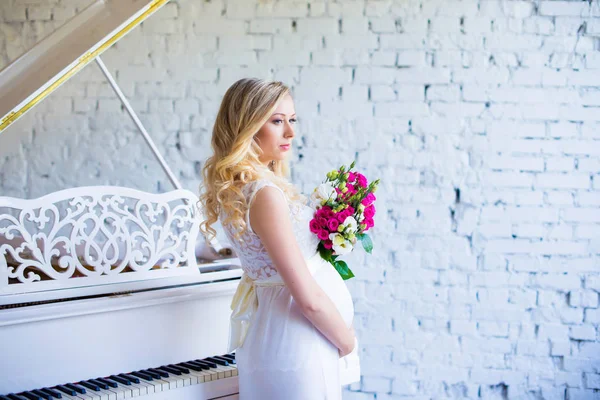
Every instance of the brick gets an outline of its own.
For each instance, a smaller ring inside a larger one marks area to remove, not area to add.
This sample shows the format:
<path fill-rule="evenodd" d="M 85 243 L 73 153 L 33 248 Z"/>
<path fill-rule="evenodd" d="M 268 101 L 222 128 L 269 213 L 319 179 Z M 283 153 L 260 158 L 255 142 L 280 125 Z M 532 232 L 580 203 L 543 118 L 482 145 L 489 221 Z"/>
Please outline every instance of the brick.
<path fill-rule="evenodd" d="M 597 337 L 596 328 L 592 325 L 582 325 L 578 326 L 574 326 L 570 327 L 570 338 L 576 340 L 591 341 L 595 341 Z"/>
<path fill-rule="evenodd" d="M 549 16 L 584 16 L 588 13 L 590 8 L 588 3 L 584 3 L 565 1 L 540 1 L 538 11 L 540 15 Z"/>

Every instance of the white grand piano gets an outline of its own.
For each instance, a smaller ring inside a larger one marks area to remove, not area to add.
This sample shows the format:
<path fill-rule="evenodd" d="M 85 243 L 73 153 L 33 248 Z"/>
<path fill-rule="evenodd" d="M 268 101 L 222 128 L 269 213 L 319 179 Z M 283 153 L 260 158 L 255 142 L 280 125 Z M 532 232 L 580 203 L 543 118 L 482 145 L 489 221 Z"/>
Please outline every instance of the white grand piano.
<path fill-rule="evenodd" d="M 103 52 L 165 4 L 169 0 L 98 0 L 37 44 L 0 72 L 0 136 L 16 120 L 91 62 L 96 62 L 176 189 L 158 194 L 117 186 L 96 186 L 69 188 L 35 199 L 0 197 L 0 400 L 50 399 L 54 398 L 112 400 L 144 396 L 144 400 L 239 399 L 235 354 L 226 354 L 231 300 L 242 273 L 239 260 L 232 251 L 214 239 L 209 242 L 199 234 L 200 216 L 196 204 L 198 195 L 182 188 L 100 57 Z M 342 385 L 359 380 L 360 371 L 357 357 L 340 359 Z"/>
<path fill-rule="evenodd" d="M 226 354 L 231 300 L 241 275 L 239 260 L 216 240 L 209 242 L 200 236 L 196 194 L 182 188 L 100 58 L 104 51 L 165 4 L 169 0 L 97 0 L 0 72 L 0 134 L 16 120 L 92 61 L 99 66 L 175 187 L 174 191 L 158 194 L 123 187 L 105 186 L 79 187 L 58 191 L 36 199 L 0 198 L 0 399 L 121 399 L 140 396 L 151 399 L 238 399 L 238 387 L 235 354 Z"/>

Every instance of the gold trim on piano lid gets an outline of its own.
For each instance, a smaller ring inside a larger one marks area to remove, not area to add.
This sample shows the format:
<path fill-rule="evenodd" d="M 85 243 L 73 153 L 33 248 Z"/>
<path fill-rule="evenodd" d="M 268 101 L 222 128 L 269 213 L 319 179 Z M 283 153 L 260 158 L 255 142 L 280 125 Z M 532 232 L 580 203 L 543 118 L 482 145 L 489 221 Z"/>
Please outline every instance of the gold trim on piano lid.
<path fill-rule="evenodd" d="M 148 9 L 125 27 L 110 38 L 102 45 L 92 52 L 88 52 L 82 56 L 77 64 L 30 101 L 18 110 L 12 111 L 3 118 L 0 122 L 0 132 L 1 132 L 56 89 L 58 87 L 103 52 L 141 22 L 170 0 L 153 0 Z"/>

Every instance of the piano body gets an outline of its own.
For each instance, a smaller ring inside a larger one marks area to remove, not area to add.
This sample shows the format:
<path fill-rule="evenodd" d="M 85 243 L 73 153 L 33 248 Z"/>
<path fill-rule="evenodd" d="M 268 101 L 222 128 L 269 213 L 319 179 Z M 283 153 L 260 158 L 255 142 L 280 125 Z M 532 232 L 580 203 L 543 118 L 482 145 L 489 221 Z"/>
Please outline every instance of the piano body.
<path fill-rule="evenodd" d="M 239 259 L 216 240 L 198 240 L 200 216 L 196 207 L 197 195 L 181 187 L 99 56 L 114 43 L 165 4 L 169 0 L 97 0 L 0 72 L 0 133 L 93 60 L 98 64 L 176 189 L 167 193 L 155 194 L 124 187 L 100 186 L 69 188 L 35 199 L 0 197 L 0 399 L 63 398 L 90 399 L 114 399 L 144 396 L 149 399 L 238 399 L 238 387 L 234 356 L 226 354 L 231 300 L 241 275 Z"/>

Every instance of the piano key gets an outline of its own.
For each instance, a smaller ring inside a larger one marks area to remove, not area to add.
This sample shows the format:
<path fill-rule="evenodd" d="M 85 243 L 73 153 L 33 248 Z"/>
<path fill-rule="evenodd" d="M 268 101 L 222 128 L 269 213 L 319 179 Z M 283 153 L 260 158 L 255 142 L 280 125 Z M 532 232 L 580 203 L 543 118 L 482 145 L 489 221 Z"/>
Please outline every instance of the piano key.
<path fill-rule="evenodd" d="M 18 395 L 11 393 L 6 395 L 9 399 L 14 400 L 27 400 L 27 399 Z"/>
<path fill-rule="evenodd" d="M 165 365 L 162 366 L 156 369 L 162 370 L 171 374 L 177 375 L 181 375 L 182 373 L 181 371 L 177 370 Z"/>
<path fill-rule="evenodd" d="M 109 388 L 115 388 L 119 385 L 115 382 L 110 380 L 107 380 L 103 378 L 96 378 L 95 380 L 109 386 Z"/>
<path fill-rule="evenodd" d="M 19 395 L 26 398 L 30 400 L 43 400 L 43 398 L 30 392 L 23 392 L 19 394 Z"/>
<path fill-rule="evenodd" d="M 39 390 L 50 395 L 55 398 L 62 398 L 62 394 L 59 392 L 49 388 L 43 388 Z"/>
<path fill-rule="evenodd" d="M 218 360 L 220 360 L 226 364 L 222 364 L 220 365 L 227 366 L 228 366 L 230 362 L 229 361 L 228 359 L 220 356 L 214 356 L 210 358 L 212 358 Z"/>
<path fill-rule="evenodd" d="M 63 385 L 58 385 L 54 387 L 54 389 L 59 390 L 64 393 L 71 396 L 76 396 L 77 392 L 74 390 L 67 387 Z"/>
<path fill-rule="evenodd" d="M 101 390 L 100 386 L 97 385 L 90 382 L 84 381 L 82 381 L 78 383 L 78 384 L 87 388 L 94 391 L 99 391 Z"/>
<path fill-rule="evenodd" d="M 188 364 L 193 365 L 202 369 L 203 370 L 207 370 L 211 368 L 206 365 L 201 364 L 195 361 L 187 361 L 186 364 Z"/>
<path fill-rule="evenodd" d="M 154 385 L 152 385 L 148 382 L 144 380 L 140 380 L 140 383 L 135 384 L 140 387 L 140 394 L 141 396 L 155 394 Z"/>
<path fill-rule="evenodd" d="M 106 384 L 95 379 L 90 379 L 85 382 L 89 382 L 90 384 L 98 386 L 100 389 L 105 390 L 109 388 L 110 387 Z"/>
<path fill-rule="evenodd" d="M 236 362 L 235 357 L 228 354 L 222 355 L 223 358 L 225 358 L 230 361 L 230 363 L 236 364 Z"/>
<path fill-rule="evenodd" d="M 167 366 L 171 368 L 175 369 L 183 373 L 184 374 L 188 374 L 190 370 L 184 367 L 179 366 L 175 364 L 168 364 Z"/>
<path fill-rule="evenodd" d="M 109 380 L 109 379 L 114 381 L 123 385 L 129 385 L 131 384 L 130 381 L 121 377 L 113 375 L 109 375 L 111 376 L 105 377 L 105 379 Z"/>
<path fill-rule="evenodd" d="M 31 391 L 36 394 L 46 400 L 51 400 L 52 398 L 52 396 L 48 394 L 43 392 L 40 390 L 36 389 Z"/>
<path fill-rule="evenodd" d="M 219 359 L 215 357 L 207 357 L 205 360 L 218 364 L 223 366 L 227 366 L 228 365 L 228 361 Z"/>
<path fill-rule="evenodd" d="M 210 367 L 212 368 L 216 368 L 218 364 L 205 358 L 206 359 L 201 359 L 196 360 L 196 361 L 204 363 Z"/>
<path fill-rule="evenodd" d="M 86 393 L 86 389 L 76 385 L 70 383 L 66 383 L 68 384 L 63 385 L 71 389 L 76 391 L 78 393 L 82 394 Z"/>
<path fill-rule="evenodd" d="M 132 375 L 145 380 L 147 381 L 151 381 L 155 378 L 152 377 L 152 375 L 139 371 L 134 371 L 130 373 Z"/>
<path fill-rule="evenodd" d="M 118 376 L 119 376 L 129 380 L 130 382 L 135 383 L 140 383 L 140 382 L 139 378 L 134 376 L 130 374 L 125 373 L 118 374 Z"/>
<path fill-rule="evenodd" d="M 192 363 L 183 362 L 179 364 L 178 365 L 194 371 L 198 372 L 202 371 L 202 367 L 198 365 L 190 364 Z"/>
<path fill-rule="evenodd" d="M 146 371 L 149 371 L 156 374 L 159 374 L 161 378 L 165 378 L 169 376 L 169 374 L 165 371 L 158 370 L 155 368 L 150 368 Z"/>

